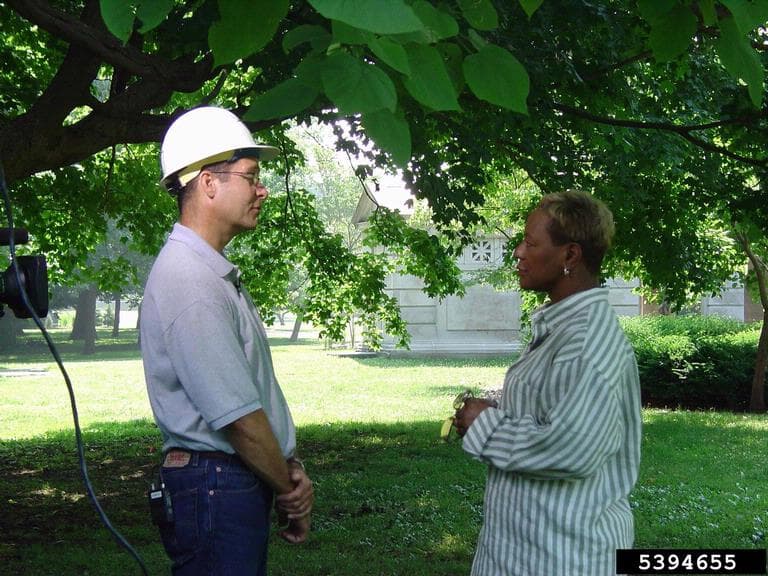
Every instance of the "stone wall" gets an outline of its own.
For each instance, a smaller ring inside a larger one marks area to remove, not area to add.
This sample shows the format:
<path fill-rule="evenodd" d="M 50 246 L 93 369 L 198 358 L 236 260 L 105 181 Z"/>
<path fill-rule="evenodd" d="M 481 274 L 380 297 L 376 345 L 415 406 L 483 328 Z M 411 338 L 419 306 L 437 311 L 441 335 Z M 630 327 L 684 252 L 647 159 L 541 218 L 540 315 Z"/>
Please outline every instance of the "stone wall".
<path fill-rule="evenodd" d="M 411 351 L 396 350 L 391 338 L 384 338 L 384 349 L 396 354 L 495 355 L 513 353 L 520 349 L 520 295 L 516 292 L 499 292 L 489 286 L 476 284 L 468 287 L 464 297 L 450 296 L 441 301 L 429 298 L 423 291 L 423 283 L 417 278 L 409 276 L 391 275 L 387 283 L 387 288 L 400 305 L 402 317 L 406 321 L 411 338 Z M 507 247 L 504 238 L 492 237 L 466 248 L 457 261 L 459 268 L 469 276 L 484 267 L 499 264 Z M 606 283 L 610 290 L 609 299 L 618 316 L 635 316 L 654 312 L 657 308 L 644 302 L 633 290 L 639 286 L 638 280 L 609 279 Z M 750 320 L 745 314 L 745 289 L 732 281 L 719 296 L 702 299 L 700 312 L 704 315 L 720 315 L 742 320 Z"/>

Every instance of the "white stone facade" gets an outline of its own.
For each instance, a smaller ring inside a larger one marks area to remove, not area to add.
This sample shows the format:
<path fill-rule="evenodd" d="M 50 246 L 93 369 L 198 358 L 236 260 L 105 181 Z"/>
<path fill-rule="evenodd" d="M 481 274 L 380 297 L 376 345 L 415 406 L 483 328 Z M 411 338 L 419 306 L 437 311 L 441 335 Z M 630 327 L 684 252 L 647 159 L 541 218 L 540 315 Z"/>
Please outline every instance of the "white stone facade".
<path fill-rule="evenodd" d="M 410 351 L 395 348 L 395 341 L 390 337 L 384 335 L 383 348 L 392 354 L 447 355 L 493 355 L 514 353 L 521 348 L 520 321 L 520 295 L 516 292 L 500 292 L 487 285 L 469 285 L 463 298 L 452 296 L 439 300 L 428 297 L 423 291 L 423 283 L 417 277 L 394 274 L 387 279 L 387 289 L 400 305 L 401 314 L 411 336 Z M 489 266 L 498 266 L 503 260 L 504 253 L 508 248 L 506 238 L 499 235 L 479 240 L 475 245 L 466 247 L 457 262 L 458 268 L 468 274 Z M 718 297 L 704 298 L 701 303 L 701 315 L 721 315 L 745 321 L 745 289 L 731 281 Z M 648 307 L 634 290 L 639 284 L 637 280 L 610 279 L 607 284 L 610 289 L 610 301 L 619 316 L 635 316 L 649 312 Z M 407 217 L 413 207 L 402 203 L 403 196 L 393 183 L 376 193 L 363 194 L 353 216 L 353 223 L 363 226 L 378 203 L 398 210 Z"/>
<path fill-rule="evenodd" d="M 411 276 L 391 275 L 388 279 L 387 288 L 400 304 L 401 316 L 406 323 L 411 337 L 410 348 L 411 353 L 430 354 L 503 354 L 520 349 L 519 318 L 520 305 L 519 296 L 516 292 L 498 292 L 487 286 L 469 286 L 463 298 L 452 296 L 439 300 L 427 296 L 422 290 L 423 286 L 419 279 Z M 385 350 L 394 351 L 394 340 L 385 336 L 383 346 Z"/>
<path fill-rule="evenodd" d="M 402 318 L 406 322 L 411 339 L 409 351 L 395 349 L 394 340 L 385 336 L 382 348 L 392 354 L 445 355 L 493 355 L 513 353 L 521 349 L 520 324 L 520 297 L 518 292 L 500 292 L 487 285 L 470 285 L 463 298 L 450 296 L 441 301 L 429 297 L 422 291 L 423 283 L 416 277 L 393 274 L 388 278 L 387 288 L 400 305 Z M 466 247 L 456 263 L 463 272 L 471 272 L 501 262 L 506 245 L 505 238 L 485 238 L 475 245 Z M 701 301 L 701 314 L 726 316 L 745 321 L 745 290 L 739 285 L 730 281 L 720 296 L 706 298 Z M 636 316 L 644 313 L 642 297 L 633 291 L 640 283 L 636 280 L 610 279 L 607 283 L 610 301 L 618 316 Z"/>

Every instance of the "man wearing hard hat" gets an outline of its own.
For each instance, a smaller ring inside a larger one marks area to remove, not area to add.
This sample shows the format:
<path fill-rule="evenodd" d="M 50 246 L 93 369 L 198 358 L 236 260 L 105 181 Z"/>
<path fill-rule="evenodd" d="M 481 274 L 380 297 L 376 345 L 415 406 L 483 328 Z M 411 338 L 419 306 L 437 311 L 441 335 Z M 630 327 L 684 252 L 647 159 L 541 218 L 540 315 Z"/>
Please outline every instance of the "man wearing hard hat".
<path fill-rule="evenodd" d="M 240 271 L 221 253 L 235 235 L 254 228 L 268 192 L 259 179 L 260 162 L 276 157 L 277 148 L 256 144 L 246 126 L 230 111 L 206 106 L 184 113 L 170 125 L 161 147 L 162 182 L 177 199 L 180 216 L 150 272 L 141 309 L 141 346 L 149 400 L 163 439 L 163 460 L 159 479 L 150 492 L 150 505 L 176 576 L 211 574 L 242 575 L 266 574 L 267 547 L 273 498 L 281 524 L 280 535 L 291 543 L 303 543 L 309 532 L 314 488 L 296 454 L 295 429 L 287 403 L 275 377 L 267 339 L 260 316 L 240 280 Z"/>

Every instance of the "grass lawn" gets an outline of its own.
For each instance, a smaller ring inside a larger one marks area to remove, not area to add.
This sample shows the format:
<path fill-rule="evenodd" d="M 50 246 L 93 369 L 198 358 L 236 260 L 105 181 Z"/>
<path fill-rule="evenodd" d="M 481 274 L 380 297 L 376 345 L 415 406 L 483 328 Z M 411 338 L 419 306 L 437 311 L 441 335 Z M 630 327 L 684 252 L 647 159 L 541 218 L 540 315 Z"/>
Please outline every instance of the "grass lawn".
<path fill-rule="evenodd" d="M 455 394 L 469 386 L 479 393 L 499 387 L 510 359 L 454 360 L 340 358 L 326 353 L 315 340 L 292 344 L 283 339 L 272 339 L 276 369 L 297 423 L 300 449 L 316 486 L 317 503 L 311 540 L 296 548 L 274 538 L 270 553 L 271 575 L 467 575 L 481 519 L 485 469 L 465 456 L 456 442 L 442 443 L 437 435 Z M 1 573 L 41 575 L 92 575 L 141 574 L 138 565 L 113 541 L 86 497 L 77 464 L 69 399 L 63 380 L 41 345 L 32 341 L 13 354 L 0 353 L 0 557 Z M 636 513 L 636 547 L 723 548 L 765 548 L 768 528 L 768 419 L 763 415 L 646 411 L 641 478 L 631 499 Z M 118 342 L 103 337 L 96 355 L 82 358 L 71 344 L 62 344 L 62 353 L 73 382 L 86 443 L 88 469 L 100 501 L 110 519 L 143 558 L 151 574 L 168 574 L 168 564 L 146 512 L 145 491 L 158 458 L 159 434 L 151 419 L 134 332 L 126 331 Z"/>

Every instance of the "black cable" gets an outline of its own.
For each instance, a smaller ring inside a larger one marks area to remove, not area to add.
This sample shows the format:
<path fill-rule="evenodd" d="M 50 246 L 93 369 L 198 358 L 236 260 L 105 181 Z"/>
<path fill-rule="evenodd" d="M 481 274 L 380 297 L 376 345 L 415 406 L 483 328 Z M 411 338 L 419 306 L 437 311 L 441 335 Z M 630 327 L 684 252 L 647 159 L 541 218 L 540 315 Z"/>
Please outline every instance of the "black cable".
<path fill-rule="evenodd" d="M 73 387 L 71 381 L 56 347 L 45 327 L 35 311 L 29 300 L 16 258 L 13 230 L 14 226 L 9 195 L 6 185 L 2 163 L 0 161 L 0 188 L 3 198 L 9 230 L 9 246 L 12 264 L 24 304 L 44 338 L 64 378 L 68 390 L 74 423 L 75 434 L 80 471 L 86 491 L 103 524 L 110 532 L 118 543 L 134 558 L 141 568 L 144 575 L 148 576 L 148 571 L 141 557 L 127 541 L 113 526 L 99 503 L 88 475 L 81 432 Z"/>

